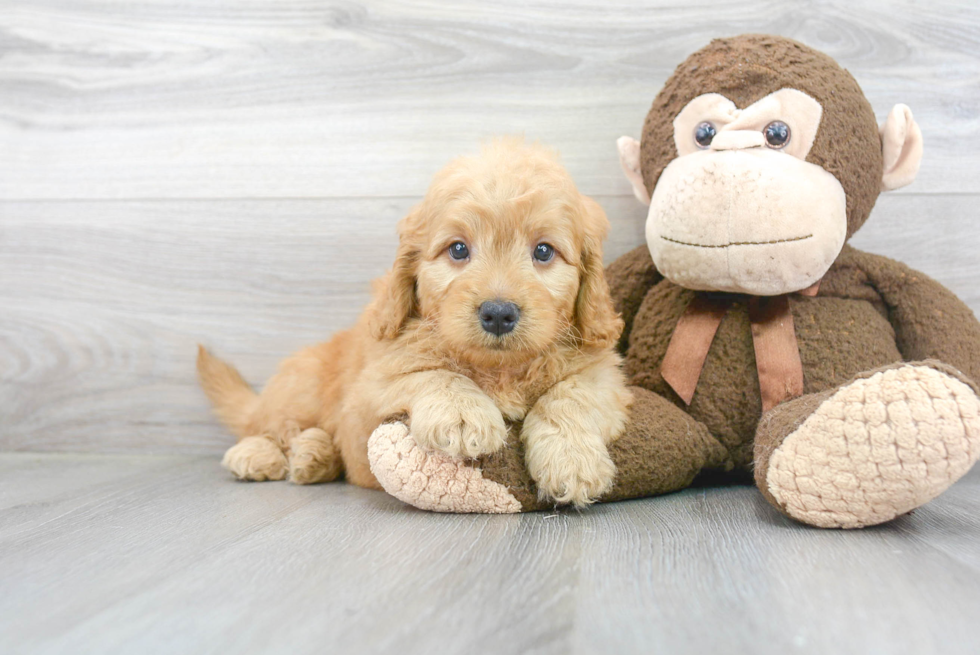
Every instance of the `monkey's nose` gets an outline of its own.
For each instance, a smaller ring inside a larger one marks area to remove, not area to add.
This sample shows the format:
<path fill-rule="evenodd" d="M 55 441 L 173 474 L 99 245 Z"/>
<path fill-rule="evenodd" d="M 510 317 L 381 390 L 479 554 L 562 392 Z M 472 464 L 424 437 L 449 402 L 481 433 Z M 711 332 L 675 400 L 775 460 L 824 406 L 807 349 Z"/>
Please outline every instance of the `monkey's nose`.
<path fill-rule="evenodd" d="M 745 149 L 765 146 L 765 136 L 761 131 L 749 130 L 728 130 L 722 129 L 715 135 L 710 144 L 710 149 L 716 151 Z"/>
<path fill-rule="evenodd" d="M 498 301 L 485 301 L 479 308 L 478 313 L 483 329 L 487 332 L 497 336 L 501 336 L 512 331 L 518 322 L 520 314 L 520 310 L 517 305 L 511 302 Z"/>

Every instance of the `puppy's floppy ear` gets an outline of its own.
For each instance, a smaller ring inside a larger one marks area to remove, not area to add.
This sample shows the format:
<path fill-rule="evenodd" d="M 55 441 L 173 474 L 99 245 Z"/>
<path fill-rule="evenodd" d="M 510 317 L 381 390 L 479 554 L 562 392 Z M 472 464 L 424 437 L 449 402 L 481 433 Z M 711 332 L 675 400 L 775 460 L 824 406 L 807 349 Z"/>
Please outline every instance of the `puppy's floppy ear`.
<path fill-rule="evenodd" d="M 420 234 L 421 218 L 420 208 L 416 207 L 398 223 L 399 244 L 392 270 L 383 278 L 376 283 L 374 300 L 368 311 L 370 316 L 369 324 L 372 335 L 377 339 L 393 339 L 399 334 L 405 323 L 411 316 L 417 313 L 416 280 L 417 267 L 421 256 L 421 238 Z"/>
<path fill-rule="evenodd" d="M 580 265 L 580 285 L 575 308 L 575 320 L 583 341 L 588 344 L 611 347 L 617 342 L 623 327 L 623 321 L 615 311 L 604 274 L 602 244 L 609 228 L 609 222 L 604 212 L 598 204 L 590 198 L 582 196 L 582 205 L 585 234 Z"/>

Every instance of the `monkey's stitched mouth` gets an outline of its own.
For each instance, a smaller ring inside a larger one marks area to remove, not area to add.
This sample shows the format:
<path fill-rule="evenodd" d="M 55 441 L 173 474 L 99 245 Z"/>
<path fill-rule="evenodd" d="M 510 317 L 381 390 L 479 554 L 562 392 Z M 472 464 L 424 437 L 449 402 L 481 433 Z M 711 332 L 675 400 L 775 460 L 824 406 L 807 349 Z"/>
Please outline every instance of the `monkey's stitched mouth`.
<path fill-rule="evenodd" d="M 661 236 L 661 239 L 675 244 L 701 248 L 726 248 L 732 246 L 765 245 L 793 242 L 812 238 L 814 234 L 809 234 L 803 236 L 783 239 L 764 241 L 756 241 L 736 242 L 725 244 L 700 244 L 682 241 L 664 236 Z"/>

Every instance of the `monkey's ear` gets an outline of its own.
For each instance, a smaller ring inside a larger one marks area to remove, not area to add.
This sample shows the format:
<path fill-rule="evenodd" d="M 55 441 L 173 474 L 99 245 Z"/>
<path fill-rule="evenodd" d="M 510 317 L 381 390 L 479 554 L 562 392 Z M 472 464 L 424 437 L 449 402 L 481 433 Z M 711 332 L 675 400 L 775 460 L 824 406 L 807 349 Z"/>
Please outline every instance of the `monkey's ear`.
<path fill-rule="evenodd" d="M 631 183 L 635 196 L 646 205 L 650 205 L 650 197 L 644 184 L 640 167 L 640 144 L 637 140 L 627 136 L 622 136 L 617 141 L 620 163 L 628 181 Z"/>
<path fill-rule="evenodd" d="M 882 191 L 887 191 L 896 189 L 911 183 L 919 170 L 923 149 L 923 140 L 920 128 L 915 121 L 909 107 L 903 104 L 898 104 L 893 107 L 885 121 L 879 128 L 882 143 L 883 163 Z"/>

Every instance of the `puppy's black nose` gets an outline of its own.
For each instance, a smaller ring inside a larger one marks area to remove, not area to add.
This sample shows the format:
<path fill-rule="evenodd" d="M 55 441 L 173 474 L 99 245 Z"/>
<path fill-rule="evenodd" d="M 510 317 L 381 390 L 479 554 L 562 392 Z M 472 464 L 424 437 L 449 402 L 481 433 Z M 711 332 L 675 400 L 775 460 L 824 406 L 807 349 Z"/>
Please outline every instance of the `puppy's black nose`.
<path fill-rule="evenodd" d="M 519 321 L 520 311 L 517 305 L 511 302 L 488 301 L 481 304 L 478 314 L 483 328 L 486 332 L 499 336 L 511 332 Z"/>

